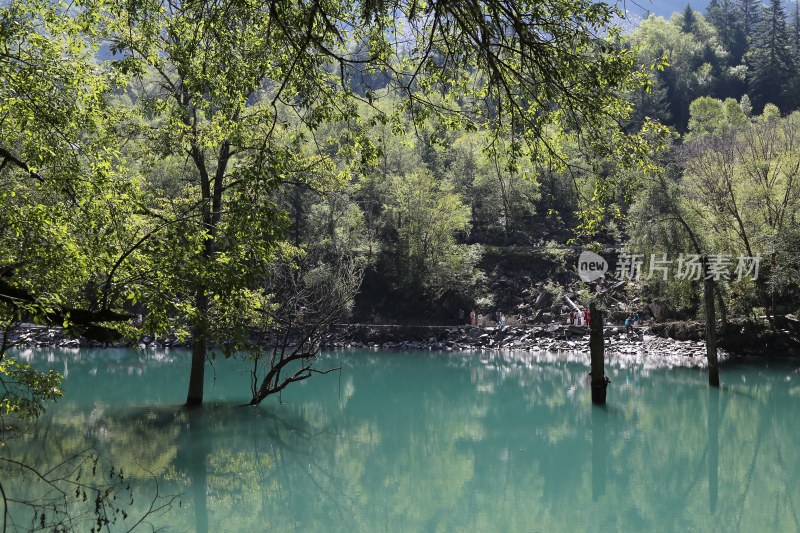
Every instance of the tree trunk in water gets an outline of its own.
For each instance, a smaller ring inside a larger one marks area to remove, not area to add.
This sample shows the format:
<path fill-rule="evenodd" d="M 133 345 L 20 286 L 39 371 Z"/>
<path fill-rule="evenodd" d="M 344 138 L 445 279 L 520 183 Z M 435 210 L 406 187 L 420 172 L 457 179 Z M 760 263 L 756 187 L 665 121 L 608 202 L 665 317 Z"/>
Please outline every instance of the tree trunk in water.
<path fill-rule="evenodd" d="M 596 308 L 595 303 L 590 303 L 590 332 L 591 376 L 592 404 L 604 405 L 606 402 L 606 393 L 609 380 L 605 377 L 604 370 L 604 348 L 603 329 L 602 312 Z"/>
<path fill-rule="evenodd" d="M 597 502 L 605 494 L 606 482 L 607 458 L 609 454 L 607 439 L 606 419 L 608 414 L 607 410 L 603 408 L 592 408 L 592 501 Z"/>
<path fill-rule="evenodd" d="M 189 438 L 192 443 L 189 447 L 189 470 L 193 500 L 195 527 L 195 533 L 208 533 L 208 495 L 207 466 L 209 451 L 209 442 L 200 435 L 192 435 L 192 433 L 202 426 L 202 421 L 197 419 L 203 414 L 195 411 L 193 416 L 189 414 Z"/>
<path fill-rule="evenodd" d="M 204 372 L 207 353 L 207 344 L 205 322 L 208 310 L 208 299 L 203 289 L 199 289 L 196 298 L 196 311 L 198 315 L 193 326 L 193 337 L 192 356 L 189 385 L 186 405 L 190 407 L 201 405 L 203 400 L 204 380 Z"/>
<path fill-rule="evenodd" d="M 719 474 L 719 397 L 720 391 L 709 387 L 708 392 L 708 411 L 707 415 L 708 449 L 708 472 L 709 494 L 709 511 L 712 515 L 716 512 L 718 496 Z"/>
<path fill-rule="evenodd" d="M 704 308 L 706 319 L 706 351 L 709 375 L 709 385 L 713 387 L 719 387 L 719 375 L 717 353 L 717 342 L 716 329 L 714 281 L 708 274 L 708 260 L 704 257 L 704 270 L 705 274 L 704 285 Z"/>

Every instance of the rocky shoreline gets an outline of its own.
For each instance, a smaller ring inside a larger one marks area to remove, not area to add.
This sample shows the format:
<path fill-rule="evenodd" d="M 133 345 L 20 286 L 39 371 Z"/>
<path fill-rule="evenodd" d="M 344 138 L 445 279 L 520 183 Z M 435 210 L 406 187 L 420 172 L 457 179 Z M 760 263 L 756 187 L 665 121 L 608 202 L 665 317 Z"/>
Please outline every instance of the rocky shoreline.
<path fill-rule="evenodd" d="M 349 324 L 338 326 L 328 337 L 325 347 L 339 349 L 371 349 L 424 351 L 463 352 L 467 351 L 527 353 L 538 361 L 565 360 L 589 360 L 589 336 L 587 327 L 554 325 L 546 326 L 455 326 L 451 327 L 435 326 L 394 326 Z M 611 365 L 622 366 L 638 365 L 648 367 L 706 367 L 704 341 L 668 339 L 644 332 L 641 340 L 628 338 L 623 327 L 609 326 L 604 328 L 606 361 Z M 720 350 L 720 361 L 730 358 L 728 352 Z"/>
<path fill-rule="evenodd" d="M 548 325 L 492 326 L 429 326 L 350 324 L 342 324 L 332 327 L 322 343 L 325 349 L 372 349 L 459 352 L 471 351 L 532 353 L 539 359 L 565 358 L 569 354 L 588 357 L 588 329 L 584 326 Z M 704 325 L 699 322 L 674 322 L 670 323 L 651 323 L 641 328 L 642 338 L 628 338 L 622 326 L 606 326 L 604 330 L 607 362 L 612 365 L 625 365 L 705 367 Z M 755 355 L 798 356 L 790 342 L 763 329 L 754 331 L 751 323 L 732 323 L 724 332 L 720 331 L 720 360 L 726 360 L 732 356 Z M 85 339 L 71 339 L 59 328 L 26 324 L 16 330 L 9 339 L 15 345 L 21 347 L 57 347 L 66 348 L 99 347 L 104 345 Z M 176 337 L 154 338 L 144 335 L 137 345 L 142 348 L 178 348 L 191 346 L 191 338 L 180 342 Z M 129 343 L 115 346 L 133 346 Z"/>
<path fill-rule="evenodd" d="M 80 348 L 129 347 L 137 345 L 143 347 L 150 346 L 164 348 L 191 347 L 191 340 L 187 339 L 182 342 L 175 336 L 161 338 L 144 335 L 140 338 L 138 343 L 119 343 L 107 344 L 82 337 L 76 338 L 69 337 L 61 327 L 52 327 L 26 323 L 18 327 L 8 335 L 8 341 L 11 346 L 20 347 L 45 347 Z"/>

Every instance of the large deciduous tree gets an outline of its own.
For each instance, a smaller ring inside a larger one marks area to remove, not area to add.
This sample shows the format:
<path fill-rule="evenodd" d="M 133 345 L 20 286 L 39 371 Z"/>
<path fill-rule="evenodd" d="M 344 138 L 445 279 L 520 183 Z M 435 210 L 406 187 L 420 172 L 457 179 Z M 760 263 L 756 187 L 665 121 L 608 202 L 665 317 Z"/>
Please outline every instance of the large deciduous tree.
<path fill-rule="evenodd" d="M 0 7 L 0 332 L 2 339 L 0 346 L 0 416 L 34 416 L 43 409 L 43 401 L 60 396 L 58 375 L 36 372 L 7 352 L 15 343 L 12 332 L 22 320 L 33 320 L 50 325 L 64 326 L 71 333 L 108 341 L 116 332 L 107 323 L 124 321 L 131 317 L 119 311 L 121 302 L 106 292 L 104 282 L 116 260 L 136 233 L 123 222 L 138 198 L 139 183 L 124 176 L 125 162 L 120 156 L 114 132 L 117 117 L 106 98 L 110 90 L 120 86 L 124 80 L 91 60 L 97 42 L 93 22 L 99 13 L 88 6 L 73 14 L 62 6 L 44 2 L 14 2 Z"/>
<path fill-rule="evenodd" d="M 729 112 L 724 120 L 734 125 L 699 135 L 684 146 L 683 153 L 685 208 L 696 214 L 699 229 L 720 252 L 732 254 L 734 262 L 737 255 L 762 258 L 758 274 L 753 281 L 746 276 L 742 284 L 751 284 L 761 306 L 770 318 L 781 293 L 792 285 L 783 274 L 793 268 L 792 264 L 781 264 L 787 257 L 779 253 L 800 215 L 800 154 L 797 149 L 800 132 L 800 115 L 796 113 L 781 119 L 775 106 L 768 105 L 763 114 L 752 121 L 745 121 Z"/>
<path fill-rule="evenodd" d="M 135 130 L 150 173 L 167 165 L 181 186 L 162 200 L 155 197 L 147 213 L 154 226 L 141 245 L 152 251 L 157 270 L 148 284 L 140 284 L 135 297 L 148 305 L 151 326 L 162 329 L 170 316 L 189 322 L 191 328 L 193 351 L 187 405 L 202 403 L 204 370 L 209 344 L 226 340 L 231 350 L 240 345 L 265 301 L 257 286 L 278 244 L 282 218 L 269 196 L 278 183 L 309 181 L 334 172 L 329 157 L 308 152 L 305 137 L 325 120 L 354 118 L 352 105 L 339 98 L 338 79 L 319 49 L 338 49 L 336 28 L 325 21 L 338 16 L 336 10 L 325 12 L 319 3 L 298 4 L 228 1 L 213 6 L 165 2 L 125 3 L 115 12 L 119 30 L 112 35 L 113 49 L 124 56 L 119 67 L 138 69 L 135 97 L 140 105 L 142 124 Z"/>
<path fill-rule="evenodd" d="M 123 178 L 125 163 L 121 158 L 113 131 L 117 116 L 108 105 L 105 95 L 124 80 L 92 61 L 95 34 L 86 31 L 97 12 L 87 8 L 73 17 L 66 16 L 61 7 L 44 2 L 15 2 L 0 9 L 0 244 L 0 315 L 6 323 L 27 315 L 49 323 L 79 326 L 78 332 L 85 333 L 99 321 L 120 318 L 110 308 L 116 303 L 103 296 L 100 283 L 129 234 L 120 222 L 122 213 L 137 199 L 138 183 Z"/>
<path fill-rule="evenodd" d="M 631 53 L 621 46 L 618 30 L 609 25 L 615 10 L 606 4 L 585 0 L 534 2 L 341 2 L 310 0 L 300 2 L 229 0 L 208 4 L 152 0 L 122 3 L 113 9 L 113 45 L 120 67 L 137 75 L 132 87 L 141 106 L 141 123 L 136 134 L 148 144 L 150 169 L 169 161 L 183 185 L 177 195 L 150 207 L 153 229 L 140 246 L 158 251 L 157 279 L 141 286 L 138 294 L 159 317 L 182 315 L 190 322 L 193 336 L 192 366 L 187 404 L 202 403 L 204 366 L 210 343 L 235 336 L 231 328 L 247 324 L 247 320 L 223 320 L 233 312 L 245 317 L 264 302 L 253 284 L 274 253 L 279 217 L 269 201 L 269 191 L 282 183 L 335 177 L 334 154 L 315 148 L 333 141 L 352 159 L 368 161 L 378 152 L 359 122 L 356 100 L 372 104 L 380 95 L 371 90 L 353 91 L 352 72 L 383 72 L 386 78 L 384 92 L 400 95 L 399 106 L 372 119 L 401 125 L 404 113 L 418 124 L 436 115 L 439 131 L 456 126 L 515 131 L 521 140 L 510 157 L 522 155 L 524 145 L 536 157 L 560 157 L 551 132 L 570 131 L 578 135 L 586 147 L 599 151 L 617 150 L 623 158 L 633 158 L 642 145 L 625 136 L 614 121 L 629 112 L 623 94 L 639 82 Z M 321 124 L 334 120 L 351 124 L 344 138 L 320 140 Z"/>
<path fill-rule="evenodd" d="M 65 5 L 48 2 L 3 2 L 0 6 L 0 452 L 6 452 L 7 439 L 24 439 L 25 422 L 42 414 L 46 402 L 61 397 L 61 377 L 56 371 L 38 371 L 11 350 L 18 340 L 13 331 L 24 319 L 64 327 L 69 334 L 110 341 L 131 317 L 120 310 L 121 302 L 105 282 L 119 259 L 138 236 L 135 228 L 125 222 L 139 201 L 139 182 L 127 177 L 114 130 L 119 118 L 107 99 L 111 90 L 123 86 L 124 79 L 93 60 L 99 11 L 89 4 L 69 11 Z M 20 460 L 0 454 L 0 486 L 1 530 L 23 528 L 23 516 L 36 518 L 27 527 L 65 531 L 111 523 L 131 512 L 118 496 L 133 496 L 130 487 L 109 478 L 96 453 L 86 450 L 62 456 L 52 468 L 43 469 L 26 455 Z M 21 491 L 15 481 L 33 478 L 41 490 Z M 121 275 L 127 274 L 126 266 L 116 268 Z"/>

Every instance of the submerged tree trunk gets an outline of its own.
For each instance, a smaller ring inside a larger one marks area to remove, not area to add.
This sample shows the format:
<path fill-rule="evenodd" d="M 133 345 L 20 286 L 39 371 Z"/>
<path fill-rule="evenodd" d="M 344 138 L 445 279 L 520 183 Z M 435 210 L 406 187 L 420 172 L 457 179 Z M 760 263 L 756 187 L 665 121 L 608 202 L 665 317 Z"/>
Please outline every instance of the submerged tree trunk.
<path fill-rule="evenodd" d="M 708 365 L 709 379 L 709 385 L 713 387 L 719 387 L 719 376 L 717 352 L 717 343 L 716 328 L 714 279 L 708 275 L 708 261 L 705 257 L 703 260 L 704 268 L 704 308 L 706 320 L 706 353 Z"/>
<path fill-rule="evenodd" d="M 609 454 L 607 439 L 606 419 L 608 414 L 607 409 L 595 408 L 592 412 L 592 501 L 597 502 L 605 494 L 606 482 L 607 458 Z"/>
<path fill-rule="evenodd" d="M 720 423 L 719 416 L 719 397 L 720 391 L 709 387 L 708 394 L 707 429 L 708 435 L 708 474 L 709 496 L 709 512 L 713 514 L 716 512 L 717 506 L 719 486 L 719 427 Z"/>
<path fill-rule="evenodd" d="M 222 213 L 225 174 L 231 154 L 230 141 L 226 140 L 221 143 L 217 157 L 216 168 L 212 176 L 207 165 L 206 155 L 202 147 L 193 142 L 190 154 L 198 172 L 199 178 L 204 245 L 202 251 L 201 260 L 207 263 L 214 260 L 216 249 L 216 239 Z M 204 374 L 209 338 L 209 287 L 205 280 L 196 280 L 195 299 L 195 315 L 192 319 L 193 348 L 189 384 L 186 406 L 200 406 L 203 402 Z M 196 124 L 187 121 L 186 126 L 195 128 Z"/>
<path fill-rule="evenodd" d="M 590 331 L 591 377 L 592 403 L 602 405 L 606 403 L 606 393 L 609 380 L 605 377 L 604 370 L 604 349 L 603 328 L 602 311 L 596 308 L 595 303 L 590 303 Z"/>
<path fill-rule="evenodd" d="M 195 298 L 196 309 L 199 316 L 195 318 L 195 323 L 192 329 L 193 338 L 192 349 L 192 355 L 189 385 L 186 405 L 191 407 L 201 405 L 203 401 L 204 381 L 204 372 L 207 353 L 207 341 L 205 327 L 205 318 L 208 311 L 208 298 L 204 290 L 199 290 Z"/>
<path fill-rule="evenodd" d="M 197 432 L 203 425 L 198 418 L 203 414 L 195 410 L 194 415 L 189 414 L 189 439 L 192 443 L 186 447 L 189 449 L 189 472 L 191 484 L 192 499 L 194 510 L 195 533 L 208 533 L 208 459 L 210 448 L 208 440 L 199 435 L 192 435 L 192 432 Z"/>

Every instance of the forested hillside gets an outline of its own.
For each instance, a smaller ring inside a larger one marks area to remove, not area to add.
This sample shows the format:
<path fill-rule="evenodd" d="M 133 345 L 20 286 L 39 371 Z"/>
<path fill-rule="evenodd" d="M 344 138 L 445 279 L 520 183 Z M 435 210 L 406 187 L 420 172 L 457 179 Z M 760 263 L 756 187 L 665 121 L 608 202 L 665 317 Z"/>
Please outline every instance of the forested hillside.
<path fill-rule="evenodd" d="M 626 122 L 627 131 L 638 132 L 654 118 L 672 132 L 651 136 L 652 168 L 628 167 L 617 159 L 591 158 L 568 138 L 561 140 L 564 157 L 536 164 L 507 160 L 508 145 L 489 152 L 482 148 L 483 134 L 457 131 L 446 134 L 444 142 L 432 135 L 434 123 L 412 131 L 409 124 L 400 138 L 380 131 L 369 135 L 381 142 L 381 158 L 375 177 L 356 181 L 349 198 L 361 209 L 371 259 L 355 312 L 359 320 L 454 321 L 458 309 L 477 307 L 480 312 L 535 313 L 514 291 L 529 288 L 534 295 L 543 293 L 545 284 L 555 298 L 574 279 L 564 273 L 572 268 L 564 247 L 594 244 L 643 252 L 646 275 L 651 253 L 668 254 L 676 267 L 679 253 L 726 255 L 732 279 L 739 257 L 763 257 L 759 280 L 721 280 L 721 303 L 735 315 L 796 311 L 797 271 L 790 258 L 800 245 L 794 231 L 800 192 L 796 164 L 800 157 L 794 137 L 800 80 L 800 30 L 796 5 L 789 13 L 780 0 L 765 4 L 712 0 L 705 14 L 687 7 L 667 18 L 650 16 L 629 34 L 629 43 L 649 78 L 649 85 L 629 94 L 633 112 Z M 660 300 L 673 316 L 688 318 L 701 313 L 698 289 L 690 279 L 650 279 L 641 283 L 631 296 Z M 291 204 L 293 232 L 301 243 L 303 232 L 319 226 L 309 216 L 307 201 Z M 382 89 L 380 76 L 355 76 L 353 88 L 365 92 Z M 709 150 L 725 160 L 707 161 Z"/>
<path fill-rule="evenodd" d="M 676 131 L 663 152 L 662 171 L 642 184 L 628 212 L 626 228 L 631 248 L 644 253 L 667 251 L 675 263 L 675 251 L 699 254 L 718 254 L 733 263 L 728 270 L 732 276 L 717 277 L 720 305 L 735 315 L 784 313 L 797 310 L 799 272 L 792 259 L 800 250 L 796 228 L 799 212 L 798 164 L 800 159 L 796 144 L 800 87 L 800 13 L 797 5 L 776 0 L 766 2 L 712 0 L 703 14 L 688 7 L 666 19 L 650 16 L 630 36 L 644 65 L 663 58 L 666 64 L 651 71 L 652 87 L 634 97 L 635 117 L 655 117 Z M 651 278 L 643 285 L 643 294 L 663 297 L 673 309 L 686 309 L 691 314 L 700 312 L 697 289 L 685 281 Z M 748 281 L 734 274 L 738 257 L 761 257 L 759 274 Z"/>
<path fill-rule="evenodd" d="M 557 295 L 566 288 L 588 295 L 575 276 L 568 252 L 590 246 L 650 253 L 691 254 L 762 257 L 759 279 L 718 280 L 719 301 L 733 313 L 796 311 L 797 268 L 791 258 L 798 249 L 797 110 L 800 100 L 800 11 L 782 1 L 712 0 L 703 11 L 684 6 L 669 17 L 649 16 L 626 34 L 612 25 L 622 15 L 604 4 L 579 0 L 530 4 L 522 14 L 488 3 L 496 18 L 473 20 L 471 12 L 432 4 L 423 15 L 409 2 L 409 27 L 360 15 L 355 7 L 322 15 L 315 1 L 296 12 L 264 12 L 238 2 L 211 17 L 167 3 L 117 6 L 100 2 L 67 12 L 46 3 L 15 3 L 3 8 L 4 40 L 14 58 L 3 65 L 2 213 L 2 279 L 11 321 L 33 315 L 100 335 L 126 329 L 124 317 L 139 316 L 148 330 L 234 341 L 245 323 L 270 328 L 281 309 L 308 310 L 328 289 L 342 305 L 325 311 L 343 320 L 452 322 L 460 309 L 533 315 L 516 292 Z M 651 279 L 630 285 L 631 298 L 659 299 L 675 317 L 700 314 L 697 285 L 688 279 Z M 554 53 L 539 58 L 537 27 L 553 23 Z M 524 46 L 502 53 L 508 24 L 518 24 Z M 399 45 L 402 31 L 410 31 L 424 46 Z M 424 32 L 443 33 L 442 41 L 426 42 Z M 280 293 L 302 287 L 305 300 Z"/>
<path fill-rule="evenodd" d="M 637 47 L 640 60 L 647 64 L 663 58 L 669 66 L 654 72 L 652 90 L 635 101 L 640 113 L 649 113 L 682 132 L 686 131 L 689 118 L 689 103 L 701 96 L 741 99 L 745 94 L 755 113 L 759 113 L 768 102 L 776 105 L 785 115 L 800 106 L 798 68 L 800 60 L 800 20 L 796 3 L 789 12 L 781 0 L 771 0 L 767 6 L 748 1 L 740 2 L 713 0 L 704 14 L 687 7 L 668 19 L 652 16 L 644 20 L 631 35 L 631 43 Z"/>

